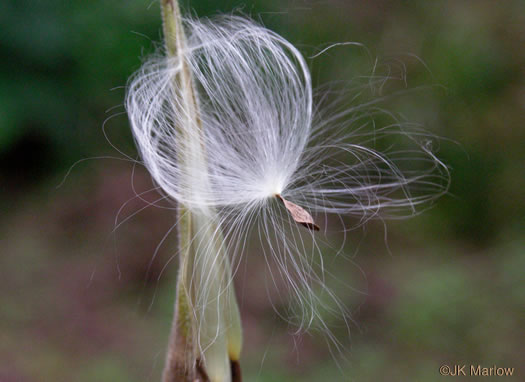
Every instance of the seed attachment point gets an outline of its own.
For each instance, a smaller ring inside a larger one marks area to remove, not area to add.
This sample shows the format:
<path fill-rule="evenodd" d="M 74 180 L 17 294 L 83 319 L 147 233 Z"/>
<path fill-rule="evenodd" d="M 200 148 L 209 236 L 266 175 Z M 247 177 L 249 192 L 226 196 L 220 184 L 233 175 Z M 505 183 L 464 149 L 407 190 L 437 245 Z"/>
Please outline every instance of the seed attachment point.
<path fill-rule="evenodd" d="M 282 201 L 285 207 L 288 211 L 295 222 L 313 231 L 319 231 L 320 227 L 315 223 L 311 215 L 303 208 L 283 198 L 280 194 L 274 195 L 281 201 Z"/>

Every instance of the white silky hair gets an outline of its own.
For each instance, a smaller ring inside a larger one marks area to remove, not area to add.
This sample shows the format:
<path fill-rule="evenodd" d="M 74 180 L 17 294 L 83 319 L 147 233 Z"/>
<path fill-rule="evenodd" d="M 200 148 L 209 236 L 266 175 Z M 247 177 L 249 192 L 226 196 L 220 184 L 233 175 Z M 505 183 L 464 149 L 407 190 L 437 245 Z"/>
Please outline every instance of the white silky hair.
<path fill-rule="evenodd" d="M 275 283 L 286 282 L 289 291 L 299 302 L 292 305 L 291 318 L 303 329 L 319 327 L 338 343 L 322 319 L 326 312 L 346 314 L 345 307 L 326 285 L 320 237 L 324 232 L 314 233 L 297 224 L 276 197 L 278 195 L 302 207 L 322 223 L 327 215 L 335 215 L 347 230 L 371 219 L 414 215 L 447 190 L 448 169 L 432 152 L 430 135 L 400 120 L 379 106 L 384 98 L 378 97 L 359 103 L 357 94 L 384 83 L 385 77 L 372 77 L 361 87 L 338 87 L 339 99 L 357 98 L 354 106 L 343 107 L 341 101 L 328 101 L 330 92 L 321 92 L 314 96 L 309 68 L 301 53 L 290 43 L 275 33 L 246 18 L 237 16 L 222 16 L 214 19 L 185 19 L 187 43 L 176 59 L 159 54 L 148 59 L 130 81 L 127 89 L 126 104 L 135 140 L 143 161 L 155 181 L 167 195 L 201 217 L 204 234 L 195 236 L 195 245 L 209 274 L 196 275 L 192 281 L 198 293 L 194 307 L 197 311 L 212 300 L 220 303 L 232 276 L 219 272 L 227 281 L 217 286 L 213 273 L 230 262 L 235 265 L 244 251 L 250 230 L 259 235 L 268 264 L 278 267 L 270 270 Z M 175 80 L 183 67 L 180 57 L 184 57 L 193 78 L 199 122 L 188 116 Z M 211 346 L 225 328 L 217 327 L 201 347 Z M 221 251 L 209 236 L 222 235 L 225 240 Z M 357 223 L 349 225 L 345 216 L 354 216 Z M 376 119 L 391 121 L 377 127 Z M 217 253 L 224 251 L 226 258 L 221 258 Z"/>

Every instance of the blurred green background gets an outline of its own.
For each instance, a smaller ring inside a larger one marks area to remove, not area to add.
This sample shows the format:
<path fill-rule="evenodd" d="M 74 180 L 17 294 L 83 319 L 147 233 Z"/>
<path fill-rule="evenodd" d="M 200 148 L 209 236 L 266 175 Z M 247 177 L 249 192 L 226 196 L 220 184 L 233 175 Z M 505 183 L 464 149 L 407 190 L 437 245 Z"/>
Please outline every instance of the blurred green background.
<path fill-rule="evenodd" d="M 354 310 L 351 337 L 343 358 L 331 355 L 320 334 L 290 336 L 291 328 L 276 317 L 259 277 L 264 262 L 253 252 L 238 279 L 246 339 L 243 366 L 246 381 L 441 381 L 440 364 L 516 367 L 514 380 L 525 379 L 525 144 L 525 2 L 521 1 L 294 1 L 194 1 L 182 3 L 198 17 L 239 10 L 256 18 L 310 54 L 332 42 L 355 41 L 365 44 L 375 57 L 402 59 L 406 66 L 409 88 L 428 85 L 428 89 L 396 105 L 411 120 L 423 123 L 429 131 L 444 138 L 437 155 L 451 167 L 451 191 L 431 209 L 413 219 L 388 222 L 388 247 L 381 222 L 350 233 L 345 249 L 353 261 L 336 272 L 359 291 L 340 296 Z M 152 260 L 154 250 L 174 221 L 171 210 L 145 207 L 159 195 L 144 194 L 145 201 L 132 196 L 152 186 L 145 169 L 131 165 L 109 142 L 132 157 L 136 153 L 122 105 L 126 81 L 160 40 L 159 4 L 154 1 L 5 0 L 0 3 L 0 239 L 0 381 L 159 381 L 171 319 L 176 270 L 174 234 Z M 370 59 L 357 48 L 338 48 L 328 53 L 329 63 L 312 71 L 315 83 L 345 79 L 368 73 Z M 67 170 L 79 159 L 99 157 L 78 163 L 60 187 Z M 333 327 L 344 343 L 345 329 Z"/>

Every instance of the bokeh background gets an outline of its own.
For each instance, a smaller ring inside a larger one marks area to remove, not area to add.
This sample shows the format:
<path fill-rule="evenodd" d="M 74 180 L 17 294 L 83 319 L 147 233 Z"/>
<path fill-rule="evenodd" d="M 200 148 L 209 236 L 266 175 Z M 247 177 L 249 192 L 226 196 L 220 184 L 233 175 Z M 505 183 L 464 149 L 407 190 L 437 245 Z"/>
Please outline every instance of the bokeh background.
<path fill-rule="evenodd" d="M 412 219 L 388 222 L 388 246 L 383 239 L 384 227 L 379 221 L 349 234 L 345 250 L 352 260 L 336 272 L 357 290 L 340 296 L 353 310 L 350 339 L 344 358 L 331 356 L 320 334 L 290 336 L 291 329 L 275 315 L 259 278 L 263 264 L 255 248 L 238 279 L 246 337 L 243 365 L 246 381 L 441 381 L 439 365 L 468 364 L 516 368 L 514 380 L 525 379 L 525 145 L 525 2 L 481 0 L 461 1 L 268 1 L 196 0 L 182 4 L 195 15 L 204 16 L 236 9 L 257 18 L 311 55 L 332 42 L 353 41 L 364 43 L 374 57 L 396 59 L 405 63 L 409 88 L 427 88 L 393 105 L 411 120 L 422 123 L 431 133 L 444 137 L 437 154 L 451 168 L 451 192 L 423 214 Z M 159 381 L 173 306 L 176 264 L 172 259 L 177 239 L 170 236 L 153 261 L 152 253 L 174 221 L 173 211 L 146 206 L 159 196 L 148 192 L 141 201 L 133 195 L 151 187 L 151 180 L 143 168 L 121 159 L 137 155 L 122 106 L 126 81 L 161 38 L 158 1 L 3 0 L 0 4 L 0 369 L 0 381 Z M 313 73 L 316 84 L 370 73 L 370 59 L 361 49 L 347 47 L 330 51 L 327 63 L 318 65 Z M 342 340 L 347 332 L 334 324 L 334 331 Z"/>

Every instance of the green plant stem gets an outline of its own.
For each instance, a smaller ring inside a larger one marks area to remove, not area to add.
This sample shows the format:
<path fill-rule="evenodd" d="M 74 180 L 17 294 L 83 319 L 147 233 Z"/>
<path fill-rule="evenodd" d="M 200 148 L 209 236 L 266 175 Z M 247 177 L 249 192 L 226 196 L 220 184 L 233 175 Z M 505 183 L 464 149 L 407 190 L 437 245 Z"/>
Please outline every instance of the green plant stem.
<path fill-rule="evenodd" d="M 180 202 L 178 206 L 179 258 L 179 272 L 177 281 L 175 309 L 163 378 L 163 382 L 206 382 L 210 381 L 241 382 L 239 359 L 242 343 L 242 333 L 239 313 L 233 288 L 231 270 L 223 239 L 219 227 L 214 224 L 215 214 L 212 208 L 201 212 L 192 212 Z M 199 107 L 190 70 L 184 56 L 186 41 L 179 6 L 177 0 L 161 0 L 161 6 L 166 50 L 169 58 L 174 58 L 182 66 L 174 81 L 174 85 L 188 120 L 178 122 L 197 129 L 197 134 L 189 134 L 179 127 L 179 139 L 190 148 L 184 157 L 179 158 L 181 166 L 187 165 L 189 170 L 187 176 L 191 176 L 193 166 L 206 167 L 206 152 L 199 137 L 202 130 L 202 126 L 199 115 Z M 194 302 L 202 295 L 195 288 L 199 286 L 197 281 L 191 280 L 194 276 L 212 279 L 211 289 L 220 293 L 209 301 L 199 302 L 204 305 L 203 311 L 195 310 Z M 199 252 L 197 241 L 208 244 L 214 260 Z M 206 188 L 206 181 L 202 184 L 198 182 L 196 187 Z M 205 356 L 198 351 L 203 347 L 207 349 Z M 199 325 L 199 320 L 205 321 L 205 325 Z"/>
<path fill-rule="evenodd" d="M 196 381 L 198 372 L 195 368 L 194 363 L 196 349 L 194 330 L 190 313 L 190 291 L 186 289 L 187 282 L 186 278 L 189 273 L 191 250 L 190 244 L 192 233 L 192 215 L 181 205 L 178 206 L 179 252 L 179 269 L 177 281 L 176 296 L 174 314 L 168 348 L 165 367 L 163 375 L 163 382 L 172 382 L 176 381 L 187 382 L 192 382 Z M 204 377 L 199 379 L 205 381 Z"/>
<path fill-rule="evenodd" d="M 191 243 L 193 235 L 193 229 L 192 214 L 183 204 L 178 204 L 178 223 L 179 271 L 177 281 L 174 315 L 168 347 L 165 368 L 163 374 L 163 382 L 184 382 L 207 381 L 206 375 L 195 363 L 197 348 L 195 341 L 196 335 L 191 312 L 191 292 L 187 286 L 189 285 L 188 275 L 191 275 L 191 267 L 193 263 Z M 184 48 L 185 40 L 184 31 L 182 27 L 180 10 L 177 0 L 161 0 L 161 8 L 166 48 L 169 57 L 176 57 Z M 189 93 L 182 98 L 189 101 L 185 106 L 199 123 L 191 77 L 188 67 L 183 63 L 183 67 L 176 81 L 179 89 Z"/>

